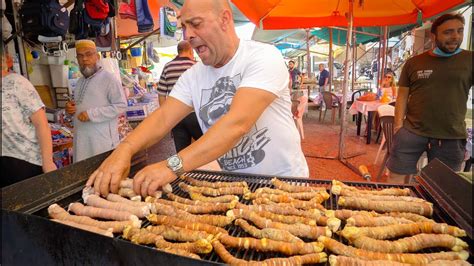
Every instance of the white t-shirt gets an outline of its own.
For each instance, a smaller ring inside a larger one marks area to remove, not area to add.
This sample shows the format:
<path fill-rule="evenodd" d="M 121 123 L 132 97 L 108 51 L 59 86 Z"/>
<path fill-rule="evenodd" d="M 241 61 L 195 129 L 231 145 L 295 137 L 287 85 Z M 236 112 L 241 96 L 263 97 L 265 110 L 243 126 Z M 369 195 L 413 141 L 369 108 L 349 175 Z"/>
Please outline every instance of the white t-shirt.
<path fill-rule="evenodd" d="M 2 98 L 2 156 L 7 156 L 26 161 L 32 164 L 38 165 L 42 165 L 42 161 L 41 152 L 35 128 L 30 119 L 31 115 L 40 109 L 44 107 L 42 100 L 34 87 L 27 79 L 20 75 L 12 73 L 2 78 L 1 96 Z"/>
<path fill-rule="evenodd" d="M 218 159 L 222 170 L 258 174 L 303 177 L 308 177 L 309 173 L 307 164 L 301 148 L 299 135 L 292 117 L 290 95 L 288 87 L 289 78 L 283 58 L 279 51 L 271 45 L 250 41 L 241 40 L 237 52 L 227 64 L 219 68 L 207 66 L 200 62 L 183 73 L 171 92 L 170 96 L 175 98 L 189 106 L 194 107 L 201 128 L 204 133 L 224 115 L 229 111 L 232 100 L 237 90 L 242 87 L 263 89 L 274 94 L 278 97 L 267 107 L 248 134 L 243 137 L 234 148 Z"/>

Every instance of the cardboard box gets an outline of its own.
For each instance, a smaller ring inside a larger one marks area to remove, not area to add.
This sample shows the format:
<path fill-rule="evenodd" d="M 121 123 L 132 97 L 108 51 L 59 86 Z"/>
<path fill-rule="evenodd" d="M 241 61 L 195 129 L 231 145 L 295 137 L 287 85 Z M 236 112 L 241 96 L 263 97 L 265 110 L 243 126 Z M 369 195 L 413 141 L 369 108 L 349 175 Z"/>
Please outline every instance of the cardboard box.
<path fill-rule="evenodd" d="M 68 82 L 69 66 L 65 65 L 50 65 L 51 79 L 53 87 L 68 87 Z"/>

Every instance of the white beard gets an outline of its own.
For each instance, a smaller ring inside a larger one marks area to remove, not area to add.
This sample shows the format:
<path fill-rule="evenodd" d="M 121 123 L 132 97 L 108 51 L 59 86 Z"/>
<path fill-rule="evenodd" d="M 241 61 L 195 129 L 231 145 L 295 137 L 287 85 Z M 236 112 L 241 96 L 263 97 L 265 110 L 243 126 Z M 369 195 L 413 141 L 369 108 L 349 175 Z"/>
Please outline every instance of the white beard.
<path fill-rule="evenodd" d="M 87 78 L 91 76 L 97 72 L 98 68 L 99 67 L 95 66 L 93 67 L 86 67 L 80 68 L 80 72 L 81 72 L 83 76 Z"/>

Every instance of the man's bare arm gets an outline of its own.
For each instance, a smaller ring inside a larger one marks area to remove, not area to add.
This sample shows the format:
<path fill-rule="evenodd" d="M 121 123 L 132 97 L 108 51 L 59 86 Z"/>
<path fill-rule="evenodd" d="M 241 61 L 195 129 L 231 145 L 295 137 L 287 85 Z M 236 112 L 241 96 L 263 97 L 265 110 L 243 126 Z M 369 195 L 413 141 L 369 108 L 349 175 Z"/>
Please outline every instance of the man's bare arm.
<path fill-rule="evenodd" d="M 118 146 L 126 145 L 132 150 L 133 154 L 154 144 L 161 140 L 165 135 L 169 133 L 174 126 L 192 111 L 192 107 L 188 106 L 172 97 L 168 97 L 163 103 L 163 105 L 155 111 L 135 128 L 131 134 L 127 136 L 126 140 Z"/>
<path fill-rule="evenodd" d="M 183 170 L 190 171 L 208 163 L 218 158 L 235 146 L 238 142 L 255 124 L 258 119 L 268 106 L 275 100 L 277 96 L 269 92 L 260 89 L 250 88 L 239 88 L 233 99 L 229 112 L 220 118 L 203 136 L 179 153 L 183 163 Z M 151 195 L 160 187 L 172 181 L 177 178 L 176 174 L 169 169 L 166 165 L 166 161 L 162 161 L 155 164 L 145 167 L 134 176 L 134 191 L 141 194 L 142 196 Z"/>
<path fill-rule="evenodd" d="M 152 145 L 160 140 L 180 121 L 188 114 L 192 111 L 192 108 L 177 100 L 171 97 L 164 102 L 163 106 L 159 108 L 148 117 L 122 142 L 88 179 L 86 186 L 93 186 L 96 191 L 105 196 L 111 191 L 117 193 L 121 179 L 125 178 L 129 174 L 131 157 L 139 151 Z"/>
<path fill-rule="evenodd" d="M 214 125 L 198 140 L 179 153 L 183 161 L 184 170 L 189 171 L 215 160 L 235 146 L 238 141 L 253 127 L 258 119 L 265 110 L 277 97 L 275 94 L 260 89 L 248 88 L 239 88 L 233 99 L 229 112 L 225 115 Z"/>
<path fill-rule="evenodd" d="M 162 107 L 167 97 L 162 95 L 159 95 L 158 98 L 159 102 L 159 106 Z"/>
<path fill-rule="evenodd" d="M 394 128 L 395 132 L 403 126 L 403 121 L 405 117 L 406 113 L 409 94 L 409 88 L 407 87 L 399 87 L 398 92 L 395 109 Z"/>

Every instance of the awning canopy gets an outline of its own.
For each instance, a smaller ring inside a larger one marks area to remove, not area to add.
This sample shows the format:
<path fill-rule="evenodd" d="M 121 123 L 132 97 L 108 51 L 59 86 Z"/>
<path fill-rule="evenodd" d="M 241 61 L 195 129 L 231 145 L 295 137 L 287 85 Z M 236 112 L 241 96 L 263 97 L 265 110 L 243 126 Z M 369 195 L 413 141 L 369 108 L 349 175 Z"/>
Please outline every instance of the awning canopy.
<path fill-rule="evenodd" d="M 383 33 L 383 29 L 380 27 L 356 27 L 354 31 L 357 31 L 356 36 L 356 43 L 359 44 L 366 44 L 366 43 L 379 41 L 380 37 Z M 418 26 L 417 24 L 409 24 L 411 25 L 397 26 L 392 26 L 388 27 L 388 31 L 389 38 L 398 36 L 405 32 L 410 30 Z M 332 29 L 333 39 L 333 43 L 337 45 L 345 45 L 347 41 L 346 42 L 347 31 L 344 29 Z M 329 41 L 329 28 L 323 28 L 325 29 L 312 30 L 311 35 L 324 40 Z M 369 34 L 358 33 L 360 32 L 369 33 Z M 372 36 L 377 35 L 379 36 Z"/>
<path fill-rule="evenodd" d="M 346 15 L 349 11 L 349 0 L 301 0 L 297 1 L 291 0 L 231 0 L 243 14 L 258 27 L 265 29 L 282 29 L 323 27 L 332 26 L 341 26 L 345 27 L 349 24 Z M 417 22 L 419 14 L 423 20 L 431 17 L 445 11 L 465 4 L 469 4 L 471 1 L 463 0 L 377 0 L 365 0 L 363 1 L 354 1 L 354 26 L 379 26 L 413 24 Z"/>

